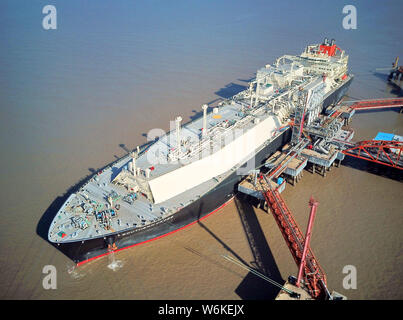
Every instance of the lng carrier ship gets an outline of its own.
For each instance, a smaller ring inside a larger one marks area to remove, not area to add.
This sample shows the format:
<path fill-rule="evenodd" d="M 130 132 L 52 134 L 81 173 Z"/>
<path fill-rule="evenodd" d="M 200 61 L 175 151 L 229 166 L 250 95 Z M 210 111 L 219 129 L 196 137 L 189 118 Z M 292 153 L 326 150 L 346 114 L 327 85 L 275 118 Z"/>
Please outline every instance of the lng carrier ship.
<path fill-rule="evenodd" d="M 192 224 L 205 217 L 227 203 L 234 195 L 237 183 L 252 170 L 262 166 L 266 158 L 275 152 L 291 139 L 290 123 L 295 109 L 303 93 L 307 107 L 303 122 L 311 123 L 328 107 L 338 103 L 346 93 L 353 77 L 348 71 L 348 55 L 336 45 L 334 40 L 325 39 L 322 44 L 310 45 L 299 55 L 283 55 L 272 64 L 268 64 L 257 71 L 256 78 L 249 83 L 247 89 L 220 103 L 209 111 L 208 105 L 203 105 L 203 116 L 186 124 L 181 123 L 181 117 L 176 118 L 172 130 L 143 149 L 138 148 L 92 175 L 78 190 L 70 195 L 54 217 L 48 232 L 48 239 L 78 265 L 118 250 L 156 239 Z"/>

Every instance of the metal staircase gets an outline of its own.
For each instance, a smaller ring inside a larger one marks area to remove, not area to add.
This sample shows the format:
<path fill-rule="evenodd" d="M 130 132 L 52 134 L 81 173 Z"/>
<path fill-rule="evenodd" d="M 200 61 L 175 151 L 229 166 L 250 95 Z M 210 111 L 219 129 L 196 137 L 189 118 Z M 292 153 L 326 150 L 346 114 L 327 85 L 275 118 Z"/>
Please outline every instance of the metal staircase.
<path fill-rule="evenodd" d="M 306 93 L 301 92 L 300 90 L 297 104 L 295 108 L 294 125 L 293 125 L 291 141 L 291 145 L 296 145 L 300 142 L 302 135 L 304 121 L 305 117 L 306 109 Z"/>

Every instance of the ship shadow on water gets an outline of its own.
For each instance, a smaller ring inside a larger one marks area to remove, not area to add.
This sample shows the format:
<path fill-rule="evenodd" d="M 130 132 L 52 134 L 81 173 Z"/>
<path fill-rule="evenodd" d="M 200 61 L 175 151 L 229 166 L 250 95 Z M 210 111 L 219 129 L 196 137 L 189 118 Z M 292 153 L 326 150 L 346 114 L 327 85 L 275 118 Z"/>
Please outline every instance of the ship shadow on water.
<path fill-rule="evenodd" d="M 257 78 L 254 76 L 251 77 L 247 79 L 236 79 L 241 82 L 249 83 Z"/>
<path fill-rule="evenodd" d="M 379 164 L 362 159 L 346 156 L 344 160 L 342 161 L 341 165 L 355 169 L 373 174 L 380 176 L 400 182 L 403 182 L 403 177 L 402 173 L 400 169 L 394 168 L 380 164 Z"/>
<path fill-rule="evenodd" d="M 38 236 L 39 236 L 49 244 L 61 252 L 65 255 L 70 259 L 69 255 L 60 247 L 53 243 L 48 240 L 48 231 L 54 218 L 61 207 L 65 202 L 71 194 L 79 190 L 84 183 L 93 175 L 93 172 L 81 180 L 75 185 L 69 188 L 62 196 L 58 196 L 49 206 L 43 214 L 39 221 L 37 225 L 36 232 Z M 90 172 L 94 168 L 89 168 Z"/>
<path fill-rule="evenodd" d="M 388 75 L 390 74 L 381 73 L 377 72 L 373 72 L 373 75 L 379 79 L 383 80 L 386 84 L 386 90 L 390 92 L 389 93 L 397 96 L 398 97 L 403 97 L 403 90 L 396 84 L 394 82 L 388 81 Z M 403 79 L 402 79 L 400 83 L 402 83 L 403 81 Z"/>
<path fill-rule="evenodd" d="M 391 112 L 400 113 L 400 107 L 392 107 L 386 110 L 381 109 L 375 110 L 357 110 L 355 111 L 355 115 L 370 113 L 380 113 Z"/>
<path fill-rule="evenodd" d="M 252 205 L 253 200 L 249 199 L 243 199 L 239 194 L 234 197 L 237 211 L 241 220 L 244 232 L 248 241 L 254 260 L 249 263 L 245 261 L 232 249 L 198 219 L 198 225 L 217 241 L 223 248 L 235 257 L 238 261 L 247 266 L 252 268 L 273 280 L 281 284 L 285 282 L 282 277 L 271 251 Z M 251 272 L 249 272 L 234 291 L 242 300 L 273 300 L 278 294 L 280 289 L 257 276 Z M 194 253 L 192 249 L 184 248 L 186 249 Z"/>
<path fill-rule="evenodd" d="M 119 148 L 120 147 L 127 153 L 131 152 L 130 151 L 126 146 L 125 144 L 119 144 Z"/>
<path fill-rule="evenodd" d="M 231 82 L 218 90 L 214 93 L 219 97 L 206 103 L 210 108 L 217 106 L 219 103 L 225 101 L 225 100 L 230 98 L 234 95 L 246 89 L 247 87 L 242 85 Z M 190 121 L 194 121 L 203 117 L 203 111 L 197 110 L 191 110 L 194 114 L 189 117 Z M 239 79 L 237 80 L 246 82 L 249 80 L 243 80 Z"/>
<path fill-rule="evenodd" d="M 237 260 L 241 261 L 244 264 L 248 264 L 235 252 L 224 242 L 218 237 L 206 226 L 202 223 L 203 222 L 198 221 L 199 226 L 209 233 L 214 239 L 222 245 L 225 250 L 226 250 L 234 256 L 235 256 Z"/>
<path fill-rule="evenodd" d="M 255 260 L 251 263 L 253 268 L 264 275 L 280 284 L 284 283 L 280 272 L 257 217 L 256 213 L 252 204 L 256 205 L 259 204 L 248 197 L 243 197 L 239 193 L 235 198 L 235 204 L 246 236 L 248 240 L 249 246 Z M 243 300 L 274 300 L 280 290 L 279 288 L 269 283 L 250 272 L 247 275 L 239 285 L 235 291 Z"/>
<path fill-rule="evenodd" d="M 240 92 L 246 89 L 247 87 L 242 85 L 231 82 L 224 87 L 215 92 L 216 95 L 222 98 L 227 99 L 228 99 Z"/>
<path fill-rule="evenodd" d="M 36 234 L 67 257 L 70 259 L 73 259 L 69 256 L 68 252 L 63 249 L 63 246 L 59 246 L 53 243 L 48 240 L 48 231 L 54 218 L 61 207 L 65 202 L 71 194 L 76 192 L 97 172 L 104 169 L 111 164 L 107 164 L 101 168 L 96 169 L 92 167 L 88 169 L 90 173 L 68 189 L 63 195 L 57 197 L 53 201 L 45 211 L 39 221 L 36 228 Z M 124 144 L 118 144 L 122 149 L 128 153 L 131 152 Z M 147 148 L 152 142 L 148 142 L 140 146 L 141 149 Z M 116 158 L 115 162 L 128 154 L 124 154 L 122 157 L 118 157 L 114 156 Z M 117 169 L 112 167 L 113 172 L 116 176 Z"/>
<path fill-rule="evenodd" d="M 197 219 L 197 224 L 203 229 L 219 243 L 221 244 L 224 249 L 233 255 L 240 261 L 245 264 L 247 263 L 234 251 L 224 242 L 217 236 L 205 225 L 201 222 L 201 214 L 204 206 L 202 202 L 198 210 Z M 186 249 L 190 251 L 187 247 Z"/>

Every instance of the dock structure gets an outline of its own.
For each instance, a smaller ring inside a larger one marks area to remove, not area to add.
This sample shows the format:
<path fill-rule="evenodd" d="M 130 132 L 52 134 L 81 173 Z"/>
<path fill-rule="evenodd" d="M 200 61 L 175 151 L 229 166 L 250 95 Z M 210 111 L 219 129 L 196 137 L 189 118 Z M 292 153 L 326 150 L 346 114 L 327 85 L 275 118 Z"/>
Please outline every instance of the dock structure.
<path fill-rule="evenodd" d="M 375 99 L 367 100 L 353 101 L 353 103 L 350 107 L 356 110 L 374 110 L 388 108 L 394 108 L 398 107 L 402 108 L 403 106 L 403 98 L 386 98 L 382 99 Z"/>
<path fill-rule="evenodd" d="M 325 177 L 327 172 L 334 166 L 338 167 L 346 155 L 374 162 L 403 170 L 403 138 L 395 136 L 395 141 L 385 141 L 376 139 L 369 141 L 352 142 L 355 131 L 348 126 L 356 110 L 379 109 L 403 106 L 403 98 L 394 98 L 392 99 L 382 99 L 355 101 L 343 104 L 338 104 L 312 120 L 304 122 L 307 109 L 304 105 L 299 105 L 300 112 L 294 113 L 293 127 L 299 127 L 293 133 L 290 143 L 283 146 L 282 150 L 276 152 L 268 157 L 264 165 L 270 171 L 267 175 L 269 182 L 276 184 L 279 178 L 281 183 L 272 186 L 273 190 L 283 191 L 286 186 L 282 184 L 285 180 L 294 185 L 302 178 L 304 168 L 309 169 L 311 173 L 318 173 Z M 254 184 L 248 183 L 252 179 L 247 177 L 239 186 L 237 190 L 261 199 L 260 190 L 256 190 L 256 174 L 254 174 Z"/>
<path fill-rule="evenodd" d="M 290 296 L 287 291 L 283 290 L 280 291 L 276 297 L 275 300 L 314 300 L 311 295 L 309 295 L 305 286 L 298 287 L 292 284 L 292 283 L 288 281 L 284 284 L 284 288 L 288 290 L 292 291 L 300 295 L 298 297 L 294 297 Z"/>
<path fill-rule="evenodd" d="M 275 300 L 316 300 L 310 295 L 309 295 L 307 287 L 303 284 L 299 287 L 295 285 L 295 279 L 293 282 L 293 277 L 290 277 L 288 281 L 287 280 L 283 286 L 283 289 L 279 291 L 278 295 L 276 296 Z M 347 300 L 347 297 L 333 290 L 331 293 L 332 300 Z M 293 295 L 289 294 L 289 292 L 293 292 L 294 294 Z"/>
<path fill-rule="evenodd" d="M 343 118 L 350 118 L 354 115 L 355 111 L 366 110 L 366 111 L 371 110 L 377 110 L 391 108 L 400 108 L 400 113 L 403 113 L 403 98 L 385 98 L 381 99 L 360 100 L 348 101 L 344 101 L 328 109 L 326 112 L 329 116 L 335 117 L 341 114 Z"/>
<path fill-rule="evenodd" d="M 260 200 L 265 200 L 262 191 L 269 188 L 276 190 L 280 193 L 285 189 L 286 180 L 282 179 L 275 179 L 278 181 L 270 180 L 261 181 L 261 183 L 257 183 L 257 179 L 261 179 L 257 173 L 252 173 L 246 177 L 239 183 L 238 187 L 238 191 L 252 197 L 256 198 Z"/>
<path fill-rule="evenodd" d="M 288 281 L 284 284 L 276 300 L 347 299 L 333 290 L 331 294 L 327 288 L 326 276 L 314 255 L 309 245 L 313 221 L 318 203 L 311 198 L 310 202 L 311 212 L 305 238 L 301 232 L 291 212 L 280 194 L 285 189 L 286 180 L 293 185 L 301 179 L 304 169 L 311 165 L 312 173 L 319 172 L 324 178 L 333 165 L 339 165 L 346 155 L 363 159 L 403 170 L 403 137 L 390 134 L 383 134 L 371 141 L 351 142 L 355 132 L 348 125 L 356 110 L 362 110 L 395 107 L 403 103 L 403 99 L 386 99 L 371 102 L 347 104 L 335 106 L 324 115 L 319 115 L 304 122 L 308 108 L 299 105 L 299 112 L 295 112 L 293 124 L 294 128 L 290 143 L 283 146 L 282 150 L 276 151 L 267 158 L 261 171 L 255 170 L 238 184 L 238 191 L 260 200 L 258 204 L 262 204 L 265 210 L 272 213 L 296 263 L 299 268 L 298 279 L 290 276 Z M 385 136 L 390 140 L 385 142 Z"/>
<path fill-rule="evenodd" d="M 340 105 L 342 106 L 338 106 L 336 110 L 335 110 L 330 114 L 329 115 L 333 118 L 335 118 L 339 116 L 345 120 L 345 125 L 348 125 L 351 121 L 352 118 L 355 114 L 355 109 L 350 107 L 349 105 Z"/>
<path fill-rule="evenodd" d="M 270 169 L 277 167 L 283 161 L 288 161 L 285 169 L 283 172 L 286 181 L 291 182 L 292 180 L 292 185 L 295 185 L 302 177 L 303 173 L 303 169 L 307 166 L 308 160 L 305 156 L 297 155 L 295 157 L 285 154 L 279 151 L 276 152 L 265 161 L 265 166 Z"/>
<path fill-rule="evenodd" d="M 267 211 L 272 213 L 296 263 L 300 270 L 297 285 L 298 288 L 303 282 L 305 285 L 306 297 L 310 296 L 313 299 L 325 299 L 331 295 L 327 289 L 326 277 L 318 262 L 309 246 L 309 241 L 312 225 L 308 225 L 307 235 L 304 237 L 290 210 L 280 195 L 278 183 L 276 185 L 274 177 L 270 173 L 260 174 L 253 173 L 239 184 L 238 191 L 243 192 L 260 200 L 263 200 Z M 295 291 L 291 289 L 285 292 Z"/>
<path fill-rule="evenodd" d="M 330 169 L 333 165 L 338 156 L 339 152 L 333 148 L 327 153 L 321 153 L 315 150 L 306 148 L 302 151 L 302 155 L 307 158 L 307 162 L 308 160 L 312 165 L 312 171 L 310 172 L 314 173 L 319 172 L 324 178 L 326 175 L 326 171 L 329 171 Z"/>

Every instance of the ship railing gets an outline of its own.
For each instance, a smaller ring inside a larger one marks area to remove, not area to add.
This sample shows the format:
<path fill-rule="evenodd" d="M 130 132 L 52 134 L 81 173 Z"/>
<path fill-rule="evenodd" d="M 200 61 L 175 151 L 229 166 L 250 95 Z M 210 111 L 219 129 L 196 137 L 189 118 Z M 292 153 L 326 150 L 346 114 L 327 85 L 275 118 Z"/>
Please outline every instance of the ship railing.
<path fill-rule="evenodd" d="M 183 152 L 177 148 L 169 152 L 169 157 L 171 161 L 190 159 L 196 156 L 201 154 L 204 150 L 213 148 L 213 150 L 219 150 L 222 146 L 222 140 L 231 135 L 234 128 L 234 124 L 226 128 L 222 127 L 220 123 L 209 130 L 207 137 L 203 137 L 197 141 L 190 144 L 187 152 Z"/>

